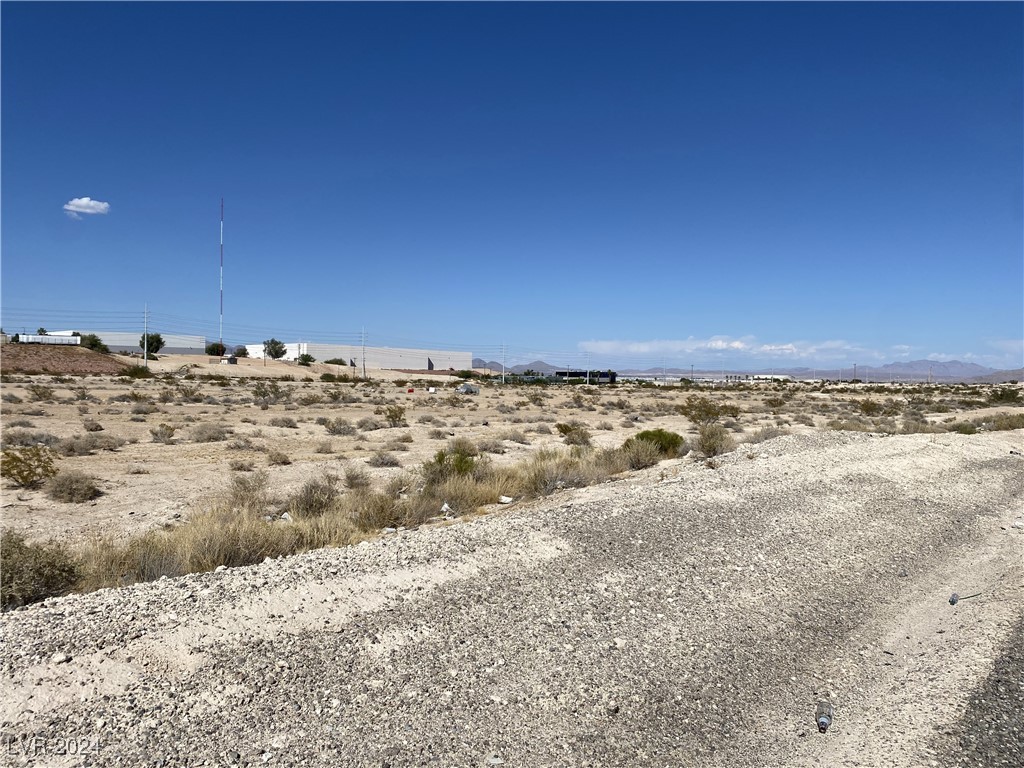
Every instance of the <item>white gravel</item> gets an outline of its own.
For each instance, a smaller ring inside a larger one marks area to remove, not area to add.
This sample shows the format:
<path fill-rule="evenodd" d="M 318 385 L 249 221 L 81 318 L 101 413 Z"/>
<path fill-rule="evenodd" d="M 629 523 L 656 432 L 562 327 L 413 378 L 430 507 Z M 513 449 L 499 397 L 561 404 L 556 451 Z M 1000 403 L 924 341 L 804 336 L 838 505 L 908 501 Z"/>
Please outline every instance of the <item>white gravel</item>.
<path fill-rule="evenodd" d="M 4 655 L 0 694 L 4 760 L 14 765 L 527 766 L 1023 766 L 1024 683 L 1021 647 L 1024 610 L 1024 530 L 1012 527 L 1024 510 L 1022 431 L 971 436 L 822 433 L 742 446 L 713 469 L 691 459 L 666 462 L 636 477 L 509 507 L 470 522 L 389 535 L 378 541 L 235 569 L 55 600 L 2 615 Z M 814 705 L 824 697 L 835 703 L 835 725 L 823 736 L 814 729 Z M 950 593 L 982 595 L 949 605 Z"/>

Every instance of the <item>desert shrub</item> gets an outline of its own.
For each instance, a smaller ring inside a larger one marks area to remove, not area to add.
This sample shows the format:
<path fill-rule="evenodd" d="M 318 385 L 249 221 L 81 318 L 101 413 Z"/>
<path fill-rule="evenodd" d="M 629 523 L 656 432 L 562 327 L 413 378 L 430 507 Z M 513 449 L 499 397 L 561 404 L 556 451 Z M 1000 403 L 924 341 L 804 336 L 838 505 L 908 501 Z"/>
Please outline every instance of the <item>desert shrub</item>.
<path fill-rule="evenodd" d="M 233 459 L 229 462 L 229 466 L 232 471 L 247 472 L 253 471 L 254 467 L 253 462 L 240 459 Z"/>
<path fill-rule="evenodd" d="M 905 418 L 900 431 L 903 434 L 938 433 L 946 431 L 942 426 L 930 423 L 922 418 Z"/>
<path fill-rule="evenodd" d="M 113 451 L 123 446 L 126 441 L 121 438 L 110 435 L 103 435 L 95 433 L 87 433 L 62 439 L 56 445 L 57 452 L 65 456 L 83 456 L 90 455 L 97 450 L 106 450 Z"/>
<path fill-rule="evenodd" d="M 0 533 L 0 561 L 4 565 L 0 571 L 0 607 L 5 610 L 40 601 L 48 597 L 64 595 L 71 592 L 79 579 L 79 567 L 74 557 L 61 545 L 54 543 L 28 544 L 22 534 L 7 529 Z"/>
<path fill-rule="evenodd" d="M 754 444 L 764 442 L 790 433 L 788 431 L 779 427 L 770 425 L 762 427 L 747 437 L 746 442 Z"/>
<path fill-rule="evenodd" d="M 54 393 L 54 388 L 39 384 L 30 384 L 25 387 L 33 402 L 44 402 L 52 400 Z"/>
<path fill-rule="evenodd" d="M 323 396 L 317 393 L 307 393 L 298 397 L 297 400 L 298 404 L 304 406 L 309 406 L 319 404 L 323 402 Z"/>
<path fill-rule="evenodd" d="M 315 447 L 314 451 L 318 454 L 333 454 L 334 450 L 333 445 L 331 441 L 327 440 L 328 441 L 320 441 Z"/>
<path fill-rule="evenodd" d="M 388 406 L 384 411 L 384 419 L 389 427 L 402 427 L 406 426 L 406 410 L 400 406 Z"/>
<path fill-rule="evenodd" d="M 135 403 L 131 409 L 131 413 L 137 415 L 144 415 L 158 412 L 158 407 L 148 402 Z"/>
<path fill-rule="evenodd" d="M 403 523 L 403 512 L 399 500 L 392 495 L 364 490 L 347 495 L 344 499 L 344 507 L 347 513 L 361 530 L 377 530 L 387 527 L 396 527 Z"/>
<path fill-rule="evenodd" d="M 306 481 L 287 501 L 285 507 L 291 515 L 307 518 L 321 516 L 335 508 L 341 496 L 341 491 L 338 485 L 339 477 L 328 472 L 321 478 L 312 478 Z"/>
<path fill-rule="evenodd" d="M 769 396 L 764 399 L 764 405 L 771 409 L 778 409 L 784 407 L 786 403 L 785 398 L 778 396 Z"/>
<path fill-rule="evenodd" d="M 563 436 L 565 444 L 576 446 L 589 446 L 591 443 L 591 435 L 589 431 L 583 423 L 576 421 L 571 421 L 567 423 L 556 423 L 554 428 Z"/>
<path fill-rule="evenodd" d="M 533 431 L 538 434 L 547 435 L 551 435 L 553 430 L 546 424 L 542 423 L 537 425 L 533 429 Z"/>
<path fill-rule="evenodd" d="M 268 464 L 278 466 L 291 464 L 292 460 L 284 453 L 277 450 L 273 450 L 268 453 Z"/>
<path fill-rule="evenodd" d="M 269 503 L 269 474 L 265 471 L 259 471 L 247 476 L 233 476 L 228 494 L 227 503 L 230 509 L 237 512 L 256 513 L 263 513 Z"/>
<path fill-rule="evenodd" d="M 154 375 L 147 366 L 140 365 L 131 365 L 122 370 L 122 375 L 132 379 L 146 379 L 153 378 Z"/>
<path fill-rule="evenodd" d="M 634 438 L 629 438 L 618 451 L 627 468 L 635 470 L 653 466 L 663 459 L 666 455 L 659 444 L 651 440 Z M 607 460 L 614 457 L 606 455 L 604 457 L 606 468 L 611 462 Z"/>
<path fill-rule="evenodd" d="M 988 402 L 993 405 L 1000 405 L 1019 404 L 1021 401 L 1021 394 L 1019 390 L 1015 388 L 1010 388 L 1005 387 L 998 388 L 990 392 L 987 398 Z"/>
<path fill-rule="evenodd" d="M 385 424 L 380 420 L 370 417 L 364 417 L 357 422 L 358 428 L 364 431 L 375 431 L 384 428 Z"/>
<path fill-rule="evenodd" d="M 504 454 L 506 451 L 505 447 L 500 440 L 492 439 L 484 439 L 477 442 L 477 448 L 481 453 Z"/>
<path fill-rule="evenodd" d="M 158 426 L 150 429 L 150 433 L 154 443 L 171 444 L 177 427 L 162 423 Z"/>
<path fill-rule="evenodd" d="M 371 466 L 380 468 L 385 467 L 395 467 L 400 466 L 400 462 L 397 457 L 385 451 L 378 451 L 366 461 Z"/>
<path fill-rule="evenodd" d="M 88 420 L 83 423 L 83 427 L 86 432 L 98 432 L 104 430 L 103 426 L 94 420 Z"/>
<path fill-rule="evenodd" d="M 994 431 L 1004 431 L 1024 428 L 1024 413 L 1011 414 L 1007 413 L 998 413 L 992 416 L 974 420 L 977 425 L 985 430 Z"/>
<path fill-rule="evenodd" d="M 973 423 L 969 421 L 963 421 L 959 422 L 954 422 L 947 426 L 949 431 L 967 435 L 974 434 L 978 432 L 977 426 Z"/>
<path fill-rule="evenodd" d="M 295 419 L 291 417 L 282 416 L 271 418 L 269 422 L 270 426 L 284 428 L 297 429 L 298 425 Z"/>
<path fill-rule="evenodd" d="M 255 404 L 264 404 L 271 405 L 290 400 L 291 396 L 291 392 L 287 388 L 281 387 L 276 381 L 267 381 L 257 380 L 253 386 L 253 396 Z"/>
<path fill-rule="evenodd" d="M 6 429 L 17 428 L 33 428 L 34 424 L 28 419 L 14 419 L 7 422 Z"/>
<path fill-rule="evenodd" d="M 872 431 L 872 425 L 859 420 L 850 420 L 834 419 L 826 422 L 826 428 L 831 430 L 844 431 L 853 431 L 868 432 Z"/>
<path fill-rule="evenodd" d="M 316 362 L 315 357 L 307 353 L 304 353 L 298 356 L 297 361 L 300 366 L 309 367 L 312 363 Z"/>
<path fill-rule="evenodd" d="M 201 443 L 217 442 L 226 440 L 231 433 L 231 429 L 222 424 L 212 423 L 203 423 L 194 427 L 191 432 L 191 438 L 194 442 Z"/>
<path fill-rule="evenodd" d="M 445 439 L 447 435 L 445 431 L 439 428 L 434 428 L 429 430 L 427 434 L 430 439 Z"/>
<path fill-rule="evenodd" d="M 614 430 L 614 425 L 610 422 L 606 420 L 603 420 L 596 425 L 596 429 L 607 431 Z"/>
<path fill-rule="evenodd" d="M 677 406 L 678 411 L 696 425 L 701 426 L 712 424 L 724 416 L 738 418 L 740 412 L 738 406 L 724 403 L 718 403 L 706 397 L 694 395 L 689 395 L 684 403 Z"/>
<path fill-rule="evenodd" d="M 645 441 L 654 444 L 663 458 L 673 458 L 680 455 L 684 455 L 687 451 L 684 438 L 679 434 L 659 428 L 659 429 L 641 431 L 627 440 L 623 447 L 636 441 Z"/>
<path fill-rule="evenodd" d="M 57 473 L 54 453 L 48 447 L 37 445 L 5 449 L 0 456 L 0 475 L 20 487 L 27 488 L 34 488 Z"/>
<path fill-rule="evenodd" d="M 697 449 L 706 457 L 713 457 L 733 450 L 736 444 L 723 426 L 712 423 L 701 426 L 697 440 Z"/>
<path fill-rule="evenodd" d="M 68 503 L 82 503 L 93 499 L 100 495 L 100 490 L 95 483 L 93 478 L 82 472 L 74 470 L 61 471 L 60 473 L 49 479 L 46 485 L 47 496 L 53 500 Z"/>
<path fill-rule="evenodd" d="M 345 469 L 343 482 L 346 488 L 353 490 L 368 488 L 371 483 L 369 476 L 361 467 L 354 466 L 350 466 Z"/>
<path fill-rule="evenodd" d="M 3 445 L 13 447 L 22 446 L 32 446 L 36 445 L 50 447 L 56 445 L 59 441 L 58 437 L 49 433 L 38 431 L 34 432 L 18 429 L 8 429 L 3 432 Z"/>
<path fill-rule="evenodd" d="M 0 395 L 0 399 L 4 402 L 15 404 L 19 404 L 23 402 L 23 399 L 12 393 L 6 392 Z"/>
<path fill-rule="evenodd" d="M 343 417 L 338 417 L 332 420 L 326 420 L 324 425 L 329 435 L 344 436 L 352 435 L 356 433 L 356 429 L 348 420 Z"/>
<path fill-rule="evenodd" d="M 529 441 L 523 432 L 515 429 L 511 429 L 502 433 L 501 438 L 503 440 L 524 445 L 528 445 Z"/>
<path fill-rule="evenodd" d="M 564 488 L 581 487 L 591 484 L 593 477 L 585 468 L 579 457 L 551 450 L 541 450 L 534 454 L 524 467 L 520 468 L 519 488 L 525 496 L 545 496 Z"/>
<path fill-rule="evenodd" d="M 883 410 L 883 405 L 869 398 L 855 402 L 855 404 L 863 415 L 871 417 L 880 415 Z"/>

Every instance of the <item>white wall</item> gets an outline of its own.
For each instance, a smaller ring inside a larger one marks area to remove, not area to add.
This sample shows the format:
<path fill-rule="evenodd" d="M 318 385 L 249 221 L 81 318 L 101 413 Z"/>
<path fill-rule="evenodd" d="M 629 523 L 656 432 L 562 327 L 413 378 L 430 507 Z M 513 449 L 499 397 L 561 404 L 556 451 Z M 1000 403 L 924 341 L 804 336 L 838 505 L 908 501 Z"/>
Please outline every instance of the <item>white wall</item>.
<path fill-rule="evenodd" d="M 405 369 L 426 370 L 431 365 L 435 370 L 444 371 L 449 369 L 466 370 L 472 368 L 472 353 L 446 350 L 431 350 L 404 348 L 366 347 L 365 350 L 357 345 L 336 345 L 299 342 L 285 344 L 286 353 L 283 359 L 296 360 L 301 354 L 310 354 L 319 362 L 337 358 L 347 361 L 355 361 L 356 367 L 361 371 L 365 351 L 365 363 L 368 368 L 389 369 Z M 250 344 L 246 346 L 251 358 L 260 358 L 264 357 L 263 344 Z"/>

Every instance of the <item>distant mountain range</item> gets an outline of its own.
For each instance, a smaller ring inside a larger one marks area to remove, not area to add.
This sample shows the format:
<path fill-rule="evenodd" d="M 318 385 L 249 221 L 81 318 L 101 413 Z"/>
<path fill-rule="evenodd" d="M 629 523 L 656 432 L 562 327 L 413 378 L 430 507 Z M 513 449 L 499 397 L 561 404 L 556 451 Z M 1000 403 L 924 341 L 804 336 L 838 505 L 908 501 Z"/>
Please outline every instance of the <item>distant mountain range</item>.
<path fill-rule="evenodd" d="M 918 361 L 891 363 L 880 366 L 856 366 L 856 376 L 859 380 L 886 382 L 891 380 L 908 381 L 935 381 L 984 382 L 995 383 L 1014 380 L 1019 381 L 1024 380 L 1024 369 L 1002 371 L 972 363 L 956 361 Z M 840 368 L 783 367 L 767 368 L 755 368 L 744 370 L 695 368 L 692 373 L 698 378 L 719 378 L 723 375 L 767 374 L 772 373 L 791 376 L 798 379 L 812 378 L 847 379 L 853 378 L 853 365 Z M 664 377 L 675 379 L 690 376 L 690 368 L 655 368 L 644 369 L 615 369 L 620 376 Z M 566 368 L 538 360 L 530 363 L 517 365 L 506 368 L 506 372 L 520 375 L 530 371 L 546 375 Z M 500 372 L 503 368 L 501 362 L 473 358 L 473 368 Z"/>

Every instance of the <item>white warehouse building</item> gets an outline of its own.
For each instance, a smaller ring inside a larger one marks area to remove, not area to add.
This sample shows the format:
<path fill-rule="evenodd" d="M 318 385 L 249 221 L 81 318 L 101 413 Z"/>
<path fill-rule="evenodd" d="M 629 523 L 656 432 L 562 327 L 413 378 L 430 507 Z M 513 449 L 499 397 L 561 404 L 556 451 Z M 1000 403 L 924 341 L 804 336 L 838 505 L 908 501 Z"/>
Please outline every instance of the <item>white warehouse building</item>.
<path fill-rule="evenodd" d="M 140 343 L 143 332 L 121 332 L 80 330 L 81 335 L 94 334 L 113 352 L 143 352 Z M 158 354 L 205 354 L 206 340 L 205 336 L 197 336 L 160 333 L 165 345 Z M 71 336 L 75 331 L 64 331 L 50 332 L 49 336 Z"/>
<path fill-rule="evenodd" d="M 357 345 L 339 345 L 301 342 L 285 343 L 286 353 L 282 359 L 295 361 L 303 354 L 311 355 L 317 362 L 340 359 L 357 368 L 398 369 L 421 370 L 468 370 L 472 368 L 472 353 L 444 350 L 378 347 L 364 347 Z M 250 344 L 245 346 L 251 358 L 264 358 L 263 344 Z"/>

